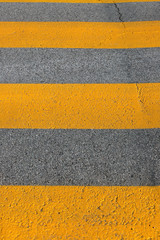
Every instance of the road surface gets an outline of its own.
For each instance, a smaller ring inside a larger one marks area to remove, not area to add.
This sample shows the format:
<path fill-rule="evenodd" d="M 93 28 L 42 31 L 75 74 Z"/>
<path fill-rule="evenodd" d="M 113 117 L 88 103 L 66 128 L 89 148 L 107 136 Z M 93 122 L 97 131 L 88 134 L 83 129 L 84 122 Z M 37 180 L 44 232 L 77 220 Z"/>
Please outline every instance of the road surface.
<path fill-rule="evenodd" d="M 10 0 L 5 2 L 0 1 L 0 185 L 1 211 L 0 224 L 0 240 L 21 240 L 36 239 L 40 240 L 61 239 L 130 240 L 156 240 L 160 239 L 160 186 L 160 47 L 160 2 L 152 1 L 147 2 L 143 1 L 78 1 L 23 1 L 18 2 Z"/>

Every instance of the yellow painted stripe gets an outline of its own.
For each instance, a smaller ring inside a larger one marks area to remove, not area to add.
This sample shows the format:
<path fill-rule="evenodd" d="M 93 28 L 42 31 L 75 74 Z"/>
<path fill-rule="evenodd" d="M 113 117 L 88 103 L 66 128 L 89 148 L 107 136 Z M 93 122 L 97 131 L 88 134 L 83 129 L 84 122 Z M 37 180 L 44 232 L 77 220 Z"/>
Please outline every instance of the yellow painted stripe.
<path fill-rule="evenodd" d="M 157 2 L 157 0 L 0 0 L 0 2 L 49 2 L 64 3 L 116 3 L 131 2 Z"/>
<path fill-rule="evenodd" d="M 0 128 L 58 128 L 93 129 L 126 129 L 149 128 L 160 128 L 160 83 L 150 83 L 148 84 L 0 84 Z"/>
<path fill-rule="evenodd" d="M 0 22 L 0 47 L 3 48 L 21 48 L 19 47 L 26 48 L 137 48 L 156 47 L 160 47 L 160 21 L 152 21 L 150 22 L 132 22 L 118 23 L 112 22 L 108 23 L 104 22 L 40 22 Z"/>
<path fill-rule="evenodd" d="M 122 239 L 127 240 L 131 239 L 136 240 L 142 239 L 147 240 L 151 239 L 156 240 L 160 239 L 160 206 L 159 202 L 160 198 L 160 187 L 89 187 L 55 186 L 48 187 L 42 186 L 1 186 L 0 189 L 0 213 L 1 239 L 7 240 L 12 239 L 20 240 L 25 239 L 42 239 L 46 240 L 53 239 L 84 239 L 88 240 L 92 239 L 109 240 L 111 239 L 118 240 Z"/>

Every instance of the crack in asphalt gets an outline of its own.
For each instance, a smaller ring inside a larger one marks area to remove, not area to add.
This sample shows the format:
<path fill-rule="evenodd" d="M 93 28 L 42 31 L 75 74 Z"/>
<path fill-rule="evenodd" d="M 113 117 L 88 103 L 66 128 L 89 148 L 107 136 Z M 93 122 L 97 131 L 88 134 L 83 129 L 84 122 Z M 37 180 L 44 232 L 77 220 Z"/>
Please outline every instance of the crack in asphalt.
<path fill-rule="evenodd" d="M 122 22 L 124 22 L 122 17 L 122 13 L 121 13 L 119 8 L 117 4 L 115 2 L 114 5 L 117 11 L 119 16 L 119 20 Z"/>

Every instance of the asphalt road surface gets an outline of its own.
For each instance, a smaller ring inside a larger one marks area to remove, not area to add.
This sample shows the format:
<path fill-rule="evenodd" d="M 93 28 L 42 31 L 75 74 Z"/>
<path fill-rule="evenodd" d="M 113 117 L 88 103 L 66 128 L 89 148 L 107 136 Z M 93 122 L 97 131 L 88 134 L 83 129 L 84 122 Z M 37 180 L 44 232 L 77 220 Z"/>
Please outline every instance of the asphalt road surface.
<path fill-rule="evenodd" d="M 74 3 L 74 1 L 62 2 L 22 2 L 0 2 L 0 176 L 0 191 L 2 207 L 0 240 L 33 239 L 47 240 L 54 239 L 87 239 L 103 240 L 110 239 L 117 240 L 160 239 L 160 208 L 159 204 L 160 166 L 160 30 L 160 2 L 139 2 L 109 3 Z M 96 95 L 94 91 L 87 95 L 85 87 L 80 96 L 72 90 L 67 99 L 65 89 L 66 84 L 72 85 L 74 89 L 78 89 L 79 84 L 110 86 L 112 93 L 106 91 L 106 99 L 103 91 Z M 64 84 L 64 88 L 59 90 L 59 96 L 52 96 L 52 91 L 48 84 Z M 39 88 L 35 86 L 30 94 L 26 89 L 32 89 L 32 84 L 44 84 L 49 89 L 38 93 Z M 74 123 L 72 128 L 65 121 L 74 108 L 78 105 L 77 115 L 71 114 L 70 120 Z M 102 26 L 98 31 L 97 27 L 95 33 L 89 28 L 83 26 Z M 58 119 L 63 120 L 62 114 L 64 114 L 64 127 L 57 129 L 61 124 Z M 66 24 L 77 22 L 67 32 Z M 70 94 L 75 96 L 77 102 L 72 101 L 70 106 Z M 105 118 L 101 119 L 96 111 L 103 112 Z M 47 106 L 37 111 L 39 105 L 43 105 L 44 100 Z M 112 126 L 112 120 L 117 127 L 105 128 L 102 126 Z M 115 107 L 105 111 L 111 103 Z M 29 87 L 21 90 L 21 84 Z M 119 95 L 115 96 L 114 85 Z M 107 39 L 103 39 L 103 28 Z M 54 21 L 55 25 L 46 25 Z M 121 85 L 125 87 L 121 94 Z M 44 39 L 38 43 L 40 36 Z M 99 103 L 93 107 L 94 101 Z M 90 22 L 94 25 L 84 25 Z M 91 43 L 97 40 L 97 45 Z M 93 124 L 88 124 L 90 118 Z M 53 123 L 47 126 L 47 121 Z M 60 42 L 65 44 L 58 47 Z M 40 25 L 33 25 L 36 21 Z M 45 36 L 49 39 L 45 43 Z M 127 87 L 131 84 L 132 88 Z"/>
<path fill-rule="evenodd" d="M 1 156 L 1 184 L 36 185 L 109 185 L 158 185 L 160 182 L 160 129 L 124 130 L 53 130 L 1 129 L 1 142 L 0 146 Z M 28 48 L 0 48 L 0 83 L 151 83 L 149 82 L 158 83 L 160 74 L 160 48 L 109 49 L 94 49 Z M 93 4 L 79 3 L 0 3 L 0 21 L 24 22 L 35 21 L 52 21 L 113 22 L 152 21 L 156 21 L 160 20 L 160 2 L 144 2 L 142 3 Z"/>

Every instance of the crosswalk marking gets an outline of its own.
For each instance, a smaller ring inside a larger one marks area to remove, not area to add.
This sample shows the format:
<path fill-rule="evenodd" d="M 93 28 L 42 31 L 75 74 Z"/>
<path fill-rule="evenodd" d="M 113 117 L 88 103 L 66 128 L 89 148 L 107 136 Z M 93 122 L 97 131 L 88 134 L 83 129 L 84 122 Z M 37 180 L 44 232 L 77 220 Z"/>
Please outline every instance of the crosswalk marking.
<path fill-rule="evenodd" d="M 119 240 L 160 239 L 160 186 L 159 144 L 160 132 L 160 98 L 159 65 L 160 33 L 159 4 L 154 0 L 91 0 L 8 0 L 0 0 L 0 121 L 0 230 L 0 240 L 57 239 L 92 240 Z"/>
<path fill-rule="evenodd" d="M 94 22 L 25 22 L 0 22 L 0 47 L 3 48 L 139 48 L 156 47 L 160 47 L 160 21 L 155 21 L 149 22 L 126 22 L 124 23 L 120 22 L 116 23 L 112 22 L 108 23 L 102 22 L 92 23 Z"/>
<path fill-rule="evenodd" d="M 88 239 L 112 239 L 116 240 L 125 239 L 160 239 L 160 234 L 159 230 L 160 208 L 159 202 L 160 194 L 160 187 L 93 187 L 53 186 L 49 187 L 41 186 L 4 186 L 0 188 L 1 198 L 1 210 L 2 228 L 1 235 L 2 239 Z"/>
<path fill-rule="evenodd" d="M 0 128 L 59 128 L 66 129 L 64 128 L 85 129 L 89 128 L 98 129 L 126 129 L 149 128 L 160 128 L 160 110 L 159 106 L 160 100 L 160 83 L 148 83 L 144 84 L 63 84 L 1 84 L 0 93 Z"/>

